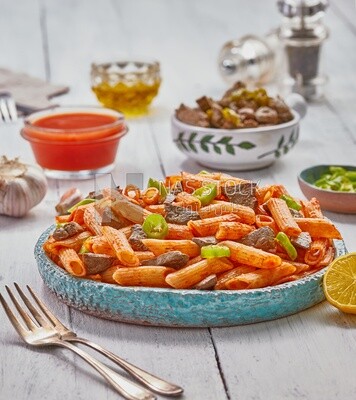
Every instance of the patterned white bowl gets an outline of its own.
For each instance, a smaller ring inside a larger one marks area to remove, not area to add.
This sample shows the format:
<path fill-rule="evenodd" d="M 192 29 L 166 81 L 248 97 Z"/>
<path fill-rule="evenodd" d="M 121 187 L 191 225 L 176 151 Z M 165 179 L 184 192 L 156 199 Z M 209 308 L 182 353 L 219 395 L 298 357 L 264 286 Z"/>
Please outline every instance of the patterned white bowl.
<path fill-rule="evenodd" d="M 263 168 L 272 164 L 279 158 L 287 154 L 294 146 L 298 140 L 300 116 L 297 112 L 293 111 L 294 119 L 288 122 L 278 125 L 254 128 L 242 129 L 226 129 L 204 128 L 186 124 L 180 121 L 174 116 L 172 118 L 172 133 L 173 141 L 182 152 L 202 165 L 217 170 L 240 171 L 253 170 Z"/>

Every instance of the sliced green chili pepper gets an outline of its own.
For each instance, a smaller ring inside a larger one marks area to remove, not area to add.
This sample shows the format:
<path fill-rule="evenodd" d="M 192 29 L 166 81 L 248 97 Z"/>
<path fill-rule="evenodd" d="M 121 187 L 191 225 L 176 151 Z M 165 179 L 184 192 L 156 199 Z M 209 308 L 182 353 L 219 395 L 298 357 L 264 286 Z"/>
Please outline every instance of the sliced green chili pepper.
<path fill-rule="evenodd" d="M 201 257 L 204 258 L 229 257 L 230 255 L 230 251 L 229 247 L 221 245 L 211 245 L 207 246 L 203 246 L 201 249 Z"/>
<path fill-rule="evenodd" d="M 167 188 L 164 186 L 163 182 L 156 180 L 152 178 L 149 178 L 148 184 L 147 186 L 148 188 L 151 187 L 157 188 L 160 194 L 160 200 L 163 201 L 166 199 L 168 192 Z"/>
<path fill-rule="evenodd" d="M 291 197 L 283 194 L 279 197 L 282 199 L 286 202 L 288 207 L 293 209 L 297 211 L 301 210 L 302 206 L 298 203 Z"/>
<path fill-rule="evenodd" d="M 168 232 L 168 225 L 166 221 L 162 215 L 158 214 L 149 214 L 142 225 L 143 232 L 144 231 L 148 238 L 160 239 L 164 239 L 167 236 Z"/>
<path fill-rule="evenodd" d="M 209 173 L 209 172 L 205 170 L 201 170 L 198 174 L 199 175 L 208 175 Z"/>
<path fill-rule="evenodd" d="M 345 175 L 350 181 L 355 182 L 356 180 L 356 171 L 347 171 L 345 174 Z"/>
<path fill-rule="evenodd" d="M 89 250 L 87 246 L 89 240 L 93 237 L 91 236 L 89 236 L 82 244 L 82 245 L 79 251 L 79 254 L 82 254 L 90 252 L 90 248 Z"/>
<path fill-rule="evenodd" d="M 81 200 L 81 201 L 77 203 L 69 209 L 68 208 L 68 213 L 72 213 L 74 210 L 80 206 L 92 203 L 96 201 L 96 199 L 85 199 Z"/>
<path fill-rule="evenodd" d="M 287 235 L 283 232 L 279 232 L 276 236 L 275 239 L 284 249 L 287 253 L 291 260 L 295 260 L 297 257 L 297 251 L 290 241 L 290 240 Z"/>
<path fill-rule="evenodd" d="M 356 192 L 356 171 L 349 171 L 342 167 L 330 166 L 327 172 L 321 175 L 319 179 L 315 181 L 314 185 L 318 187 L 323 189 L 335 191 L 350 192 Z"/>
<path fill-rule="evenodd" d="M 217 187 L 216 185 L 212 183 L 213 184 L 208 184 L 199 188 L 195 190 L 195 191 L 191 194 L 200 200 L 202 206 L 205 206 L 209 204 L 217 195 Z"/>

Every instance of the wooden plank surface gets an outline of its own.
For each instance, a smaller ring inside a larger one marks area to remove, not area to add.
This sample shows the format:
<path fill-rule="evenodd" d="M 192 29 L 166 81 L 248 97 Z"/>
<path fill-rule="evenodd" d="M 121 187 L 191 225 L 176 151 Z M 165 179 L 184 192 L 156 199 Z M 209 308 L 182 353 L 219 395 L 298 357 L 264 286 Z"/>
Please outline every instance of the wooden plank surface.
<path fill-rule="evenodd" d="M 50 78 L 53 83 L 68 84 L 71 89 L 69 94 L 57 99 L 62 104 L 97 104 L 91 92 L 89 74 L 91 61 L 132 57 L 136 55 L 158 58 L 161 62 L 163 81 L 160 92 L 148 117 L 129 121 L 130 132 L 121 142 L 113 178 L 116 184 L 125 185 L 128 172 L 142 174 L 144 183 L 151 176 L 158 177 L 184 169 L 196 172 L 202 168 L 177 151 L 170 138 L 170 114 L 183 101 L 191 105 L 201 94 L 219 95 L 227 88 L 217 73 L 217 53 L 224 42 L 250 32 L 262 35 L 281 22 L 274 1 L 250 1 L 222 0 L 217 4 L 214 0 L 174 1 L 155 0 L 147 1 L 112 0 L 94 1 L 55 0 L 25 1 L 0 0 L 0 53 L 7 55 L 1 59 L 1 66 L 27 72 L 41 78 Z M 186 400 L 253 399 L 275 400 L 284 399 L 354 399 L 356 394 L 353 372 L 356 366 L 354 354 L 356 321 L 354 317 L 343 315 L 325 303 L 296 315 L 276 321 L 240 327 L 215 329 L 176 329 L 134 326 L 97 319 L 67 307 L 45 288 L 38 274 L 32 252 L 37 238 L 44 229 L 52 223 L 54 208 L 60 194 L 70 186 L 78 186 L 85 194 L 96 184 L 92 181 L 50 181 L 46 199 L 23 219 L 0 217 L 0 289 L 15 280 L 22 284 L 30 284 L 61 319 L 82 335 L 99 343 L 148 370 L 184 386 Z M 302 196 L 295 177 L 303 167 L 322 162 L 354 164 L 356 132 L 355 113 L 355 39 L 350 16 L 351 0 L 344 0 L 332 6 L 326 18 L 332 33 L 325 49 L 325 66 L 330 77 L 326 102 L 311 105 L 302 127 L 300 141 L 289 155 L 265 170 L 234 174 L 264 182 L 280 182 L 286 184 L 293 194 Z M 72 354 L 60 349 L 32 350 L 21 343 L 0 310 L 0 400 L 75 399 L 113 399 L 118 397 L 98 376 Z M 20 124 L 0 126 L 0 152 L 32 162 L 33 157 L 28 144 L 19 137 Z M 349 251 L 356 251 L 354 235 L 356 216 L 326 213 L 339 226 Z M 98 185 L 104 185 L 110 177 L 99 178 Z"/>

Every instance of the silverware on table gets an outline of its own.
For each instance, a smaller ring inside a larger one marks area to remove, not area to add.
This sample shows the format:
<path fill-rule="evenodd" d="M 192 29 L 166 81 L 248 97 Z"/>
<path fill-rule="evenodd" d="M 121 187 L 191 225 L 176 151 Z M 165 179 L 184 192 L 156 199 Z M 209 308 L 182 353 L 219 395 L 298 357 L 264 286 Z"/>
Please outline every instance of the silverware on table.
<path fill-rule="evenodd" d="M 13 98 L 9 92 L 0 92 L 0 125 L 3 121 L 3 123 L 15 122 L 18 118 L 18 115 L 15 102 Z"/>
<path fill-rule="evenodd" d="M 61 339 L 70 342 L 77 342 L 92 348 L 108 358 L 146 386 L 157 393 L 168 396 L 175 396 L 180 394 L 184 391 L 180 386 L 170 383 L 137 367 L 121 358 L 97 344 L 90 341 L 84 338 L 78 337 L 76 333 L 67 328 L 63 323 L 56 318 L 53 314 L 38 297 L 31 288 L 27 284 L 27 287 L 32 296 L 44 314 L 53 324 Z"/>
<path fill-rule="evenodd" d="M 34 346 L 58 346 L 70 349 L 86 361 L 102 375 L 125 399 L 134 400 L 154 400 L 157 398 L 152 393 L 123 377 L 103 364 L 81 349 L 66 340 L 62 340 L 60 334 L 50 321 L 42 316 L 16 283 L 15 287 L 30 313 L 27 313 L 17 300 L 8 286 L 5 286 L 13 304 L 21 316 L 23 324 L 13 312 L 1 294 L 0 295 L 0 301 L 10 321 L 22 339 L 28 344 Z"/>

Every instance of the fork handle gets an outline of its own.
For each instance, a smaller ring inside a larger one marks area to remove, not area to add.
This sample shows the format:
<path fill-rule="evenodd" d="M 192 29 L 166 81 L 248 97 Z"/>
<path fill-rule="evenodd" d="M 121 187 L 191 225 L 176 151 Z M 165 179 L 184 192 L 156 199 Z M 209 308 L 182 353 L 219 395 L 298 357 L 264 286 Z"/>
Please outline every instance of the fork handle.
<path fill-rule="evenodd" d="M 139 381 L 148 387 L 152 390 L 158 393 L 162 394 L 166 396 L 178 396 L 183 392 L 183 388 L 179 386 L 166 381 L 139 368 L 130 363 L 111 352 L 105 349 L 99 345 L 86 339 L 79 337 L 69 337 L 65 339 L 67 341 L 78 342 L 92 348 L 107 357 L 126 371 L 134 377 Z"/>
<path fill-rule="evenodd" d="M 156 400 L 156 396 L 150 392 L 123 377 L 100 362 L 84 351 L 71 343 L 63 340 L 59 340 L 55 342 L 56 345 L 67 348 L 71 350 L 82 358 L 86 361 L 104 377 L 125 399 L 132 400 Z"/>

